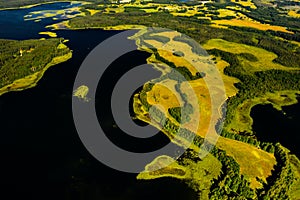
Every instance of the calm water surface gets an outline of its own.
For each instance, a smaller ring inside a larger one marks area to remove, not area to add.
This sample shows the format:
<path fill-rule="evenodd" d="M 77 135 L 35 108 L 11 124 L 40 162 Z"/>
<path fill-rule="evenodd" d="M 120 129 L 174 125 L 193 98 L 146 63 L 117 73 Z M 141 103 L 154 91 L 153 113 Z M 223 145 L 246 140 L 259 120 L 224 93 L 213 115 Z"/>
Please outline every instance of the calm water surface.
<path fill-rule="evenodd" d="M 259 140 L 263 141 L 276 143 L 279 142 L 284 146 L 291 150 L 291 153 L 295 154 L 300 158 L 300 147 L 299 143 L 300 133 L 299 129 L 300 115 L 300 98 L 298 98 L 298 103 L 294 105 L 288 106 L 283 107 L 282 111 L 278 111 L 270 105 L 258 105 L 253 108 L 250 115 L 254 118 L 253 128 Z"/>

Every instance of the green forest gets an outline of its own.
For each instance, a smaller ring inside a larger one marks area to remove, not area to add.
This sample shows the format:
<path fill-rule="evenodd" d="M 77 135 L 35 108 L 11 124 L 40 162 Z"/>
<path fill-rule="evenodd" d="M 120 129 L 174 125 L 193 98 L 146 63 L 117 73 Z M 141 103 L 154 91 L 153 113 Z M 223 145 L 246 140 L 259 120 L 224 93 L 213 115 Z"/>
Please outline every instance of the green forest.
<path fill-rule="evenodd" d="M 47 64 L 51 62 L 53 58 L 58 56 L 62 56 L 70 52 L 70 49 L 66 48 L 58 48 L 59 45 L 62 44 L 62 39 L 56 39 L 38 40 L 25 40 L 21 41 L 0 39 L 0 88 L 11 83 L 16 80 L 24 77 L 39 71 L 44 68 Z"/>

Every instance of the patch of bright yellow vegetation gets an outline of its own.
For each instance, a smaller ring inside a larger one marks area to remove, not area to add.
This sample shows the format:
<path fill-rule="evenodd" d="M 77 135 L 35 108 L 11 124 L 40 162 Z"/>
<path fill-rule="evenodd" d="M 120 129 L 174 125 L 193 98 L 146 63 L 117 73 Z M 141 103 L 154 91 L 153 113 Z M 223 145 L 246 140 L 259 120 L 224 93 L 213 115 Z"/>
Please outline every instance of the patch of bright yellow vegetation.
<path fill-rule="evenodd" d="M 220 17 L 235 16 L 236 16 L 236 11 L 234 11 L 226 9 L 219 9 L 217 10 L 220 14 L 217 16 Z"/>
<path fill-rule="evenodd" d="M 58 49 L 66 49 L 68 47 L 64 44 L 62 43 L 60 43 L 57 48 Z"/>
<path fill-rule="evenodd" d="M 277 26 L 268 24 L 262 24 L 259 22 L 252 20 L 247 19 L 243 20 L 237 19 L 232 19 L 230 20 L 212 20 L 213 23 L 220 25 L 228 25 L 233 26 L 248 27 L 253 28 L 261 30 L 268 30 L 279 31 L 288 33 L 292 33 L 293 35 L 293 32 L 287 30 L 286 27 Z"/>
<path fill-rule="evenodd" d="M 247 7 L 245 6 L 250 7 L 252 8 L 255 9 L 257 8 L 253 2 L 251 1 L 253 0 L 246 0 L 248 1 L 240 0 L 231 0 L 231 2 L 237 3 L 241 5 Z"/>
<path fill-rule="evenodd" d="M 124 30 L 137 29 L 141 29 L 145 28 L 144 26 L 140 25 L 118 25 L 114 26 L 107 26 L 102 28 L 105 30 Z"/>
<path fill-rule="evenodd" d="M 160 104 L 164 107 L 164 110 L 168 110 L 168 108 L 178 107 L 182 105 L 183 103 L 181 100 L 180 95 L 179 97 L 174 94 L 176 94 L 175 85 L 177 82 L 174 80 L 173 80 L 167 79 L 169 80 L 165 80 L 163 84 L 155 84 L 152 89 L 151 91 L 147 92 L 147 100 L 151 105 Z"/>
<path fill-rule="evenodd" d="M 125 10 L 123 5 L 119 5 L 117 8 L 109 7 L 106 8 L 104 13 L 108 13 L 112 12 L 117 13 L 121 13 L 125 11 Z"/>
<path fill-rule="evenodd" d="M 261 185 L 256 179 L 256 177 L 260 178 L 265 181 L 268 176 L 270 176 L 274 165 L 276 164 L 276 160 L 273 154 L 266 152 L 251 145 L 238 141 L 226 138 L 220 137 L 217 143 L 217 147 L 225 150 L 228 155 L 233 157 L 237 161 L 240 166 L 241 175 L 242 174 L 246 175 L 251 181 L 251 188 L 255 188 Z"/>
<path fill-rule="evenodd" d="M 100 10 L 88 9 L 87 9 L 90 13 L 91 17 L 92 16 L 97 13 L 101 11 Z"/>
<path fill-rule="evenodd" d="M 85 85 L 83 85 L 79 87 L 73 92 L 73 96 L 85 101 L 86 102 L 90 101 L 89 100 L 89 97 L 88 99 L 87 95 L 89 91 L 89 88 Z"/>
<path fill-rule="evenodd" d="M 219 176 L 221 171 L 221 163 L 215 158 L 209 154 L 199 162 L 196 162 L 186 157 L 184 157 L 182 162 L 180 163 L 169 157 L 164 155 L 158 157 L 154 159 L 151 163 L 146 166 L 144 171 L 140 173 L 137 177 L 137 179 L 149 180 L 158 178 L 163 177 L 168 177 L 180 179 L 184 181 L 188 181 L 189 186 L 200 191 L 200 195 L 203 200 L 209 199 L 209 196 L 211 181 Z"/>
<path fill-rule="evenodd" d="M 50 37 L 57 37 L 57 34 L 53 32 L 48 31 L 46 32 L 39 32 L 40 35 L 48 35 Z"/>
<path fill-rule="evenodd" d="M 46 26 L 46 28 L 49 28 L 53 30 L 67 29 L 70 28 L 69 21 L 65 21 L 61 22 L 54 24 Z"/>
<path fill-rule="evenodd" d="M 212 39 L 202 46 L 207 50 L 216 49 L 236 54 L 244 53 L 248 53 L 253 55 L 259 60 L 254 62 L 244 59 L 243 60 L 243 67 L 248 70 L 246 71 L 253 72 L 267 70 L 273 69 L 286 70 L 296 70 L 293 68 L 289 68 L 273 62 L 274 59 L 278 56 L 274 53 L 257 47 L 231 42 L 221 39 Z"/>
<path fill-rule="evenodd" d="M 292 10 L 288 12 L 288 15 L 292 17 L 299 18 L 300 18 L 300 13 L 299 15 L 296 11 Z"/>

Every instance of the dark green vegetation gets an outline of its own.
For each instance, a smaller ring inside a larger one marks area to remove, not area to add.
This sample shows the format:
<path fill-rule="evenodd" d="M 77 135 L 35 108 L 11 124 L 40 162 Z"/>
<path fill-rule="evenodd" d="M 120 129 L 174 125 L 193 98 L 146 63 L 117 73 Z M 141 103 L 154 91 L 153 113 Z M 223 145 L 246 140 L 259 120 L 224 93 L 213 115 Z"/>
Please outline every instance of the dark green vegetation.
<path fill-rule="evenodd" d="M 44 68 L 47 64 L 51 62 L 53 58 L 58 56 L 62 56 L 70 52 L 70 49 L 66 48 L 62 43 L 62 39 L 48 39 L 46 40 L 26 40 L 22 41 L 8 40 L 0 40 L 0 88 L 11 83 L 16 80 L 24 77 L 39 71 Z M 65 48 L 58 48 L 60 44 Z"/>
<path fill-rule="evenodd" d="M 293 29 L 299 29 L 300 27 L 300 25 L 295 19 L 282 16 L 282 13 L 281 13 L 276 9 L 272 7 L 266 7 L 262 6 L 255 9 L 249 9 L 250 12 L 244 12 L 242 13 L 251 18 L 264 23 L 270 23 L 273 25 L 285 26 L 289 27 Z"/>
<path fill-rule="evenodd" d="M 224 60 L 229 63 L 230 63 L 230 67 L 225 68 L 224 73 L 229 76 L 232 76 L 237 78 L 242 81 L 234 85 L 239 89 L 238 95 L 229 98 L 228 102 L 226 122 L 230 123 L 236 110 L 238 105 L 239 105 L 246 100 L 251 98 L 263 96 L 267 92 L 273 92 L 285 90 L 300 90 L 300 71 L 298 70 L 293 71 L 271 70 L 256 72 L 253 74 L 248 73 L 245 69 L 241 67 L 241 61 L 237 55 L 219 50 L 215 49 L 208 52 L 216 56 L 220 56 Z M 241 57 L 245 57 L 244 55 Z"/>
<path fill-rule="evenodd" d="M 242 175 L 240 175 L 240 168 L 237 162 L 231 157 L 226 155 L 226 152 L 222 150 L 216 148 L 215 147 L 211 153 L 222 163 L 222 172 L 218 179 L 214 183 L 211 187 L 210 198 L 215 200 L 220 199 L 220 197 L 223 199 L 254 199 L 255 195 L 255 194 L 254 190 L 250 188 L 250 184 L 248 180 Z"/>
<path fill-rule="evenodd" d="M 163 27 L 178 31 L 187 35 L 194 39 L 201 44 L 204 43 L 210 39 L 217 38 L 226 40 L 232 42 L 240 43 L 255 46 L 273 52 L 279 56 L 274 61 L 288 67 L 299 67 L 300 59 L 300 54 L 297 53 L 300 49 L 297 45 L 276 39 L 270 32 L 263 35 L 260 34 L 260 31 L 256 32 L 247 32 L 229 29 L 219 29 L 206 25 L 210 22 L 206 20 L 200 20 L 193 17 L 176 17 L 164 12 L 160 13 L 123 13 L 109 14 L 105 15 L 98 13 L 92 16 L 89 16 L 72 19 L 70 23 L 71 28 L 80 28 L 99 27 L 132 24 L 144 25 L 150 27 Z M 186 39 L 179 38 L 175 38 L 181 41 Z M 203 53 L 200 49 L 200 54 Z M 196 48 L 194 50 L 198 52 Z"/>

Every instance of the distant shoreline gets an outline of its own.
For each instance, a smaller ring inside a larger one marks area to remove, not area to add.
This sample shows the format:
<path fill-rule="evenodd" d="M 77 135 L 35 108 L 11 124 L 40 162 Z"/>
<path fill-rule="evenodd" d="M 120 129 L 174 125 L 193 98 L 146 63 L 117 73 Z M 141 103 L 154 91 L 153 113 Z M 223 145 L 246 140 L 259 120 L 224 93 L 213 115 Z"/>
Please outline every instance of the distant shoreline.
<path fill-rule="evenodd" d="M 32 8 L 38 6 L 47 4 L 62 3 L 81 3 L 86 4 L 89 2 L 81 1 L 69 1 L 71 0 L 67 1 L 67 0 L 65 1 L 58 1 L 44 2 L 33 4 L 17 7 L 16 7 L 0 8 L 0 11 L 11 10 L 26 9 Z"/>

